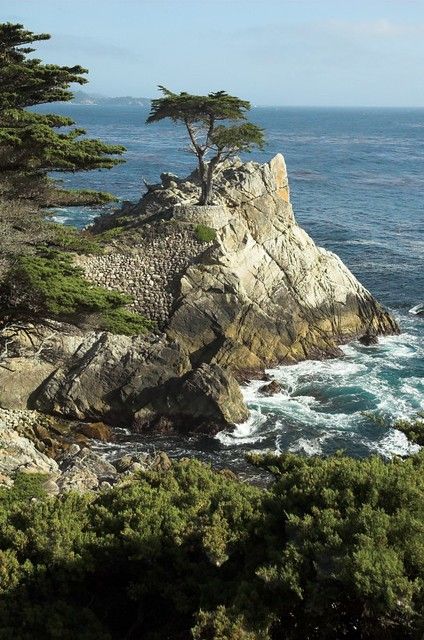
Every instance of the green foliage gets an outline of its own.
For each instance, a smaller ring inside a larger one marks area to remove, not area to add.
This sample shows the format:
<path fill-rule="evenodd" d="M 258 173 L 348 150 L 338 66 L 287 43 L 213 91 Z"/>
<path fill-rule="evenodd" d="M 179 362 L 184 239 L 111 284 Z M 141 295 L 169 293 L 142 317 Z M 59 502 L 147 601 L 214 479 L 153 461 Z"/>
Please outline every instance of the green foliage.
<path fill-rule="evenodd" d="M 250 486 L 193 460 L 174 463 L 170 471 L 146 471 L 96 496 L 69 495 L 51 498 L 18 485 L 0 493 L 0 639 L 59 638 L 111 639 L 138 638 L 157 640 L 165 638 L 205 640 L 322 640 L 359 639 L 412 640 L 423 636 L 424 540 L 424 456 L 386 462 L 378 458 L 354 460 L 341 456 L 326 459 L 286 456 L 253 456 L 254 463 L 272 469 L 277 481 L 267 490 Z"/>
<path fill-rule="evenodd" d="M 33 473 L 18 473 L 14 480 L 13 490 L 11 492 L 8 488 L 0 487 L 0 501 L 1 509 L 15 502 L 18 503 L 37 498 L 42 498 L 45 494 L 43 489 L 43 485 L 47 478 L 47 476 L 43 474 Z"/>
<path fill-rule="evenodd" d="M 273 552 L 258 571 L 270 593 L 279 600 L 278 614 L 281 618 L 295 616 L 297 629 L 286 628 L 288 638 L 306 637 L 323 638 L 358 637 L 413 638 L 418 626 L 422 628 L 424 525 L 424 457 L 420 455 L 405 461 L 397 459 L 387 463 L 375 456 L 359 462 L 339 455 L 326 459 L 305 459 L 292 455 L 285 455 L 279 458 L 268 456 L 256 462 L 272 471 L 277 476 L 266 534 Z"/>
<path fill-rule="evenodd" d="M 202 224 L 198 224 L 195 228 L 195 232 L 197 237 L 201 242 L 208 243 L 214 241 L 216 237 L 216 230 L 213 229 L 207 226 Z"/>
<path fill-rule="evenodd" d="M 251 123 L 244 123 L 240 125 L 226 126 L 221 125 L 215 128 L 211 138 L 213 143 L 220 153 L 228 157 L 240 152 L 251 152 L 253 145 L 262 149 L 264 142 L 262 129 Z"/>
<path fill-rule="evenodd" d="M 107 310 L 103 312 L 100 322 L 101 328 L 112 333 L 131 336 L 146 333 L 153 328 L 153 323 L 137 313 L 122 307 L 118 307 L 118 308 Z"/>
<path fill-rule="evenodd" d="M 50 247 L 54 247 L 58 249 L 63 249 L 81 254 L 100 254 L 103 250 L 97 238 L 86 231 L 82 231 L 72 226 L 58 223 L 46 223 L 49 234 L 47 243 Z"/>
<path fill-rule="evenodd" d="M 104 243 L 108 243 L 108 242 L 117 238 L 122 235 L 125 230 L 125 226 L 118 226 L 111 228 L 104 231 L 97 236 L 99 242 Z"/>
<path fill-rule="evenodd" d="M 228 614 L 224 606 L 219 606 L 216 610 L 209 612 L 200 611 L 197 617 L 197 622 L 192 631 L 193 640 L 261 640 L 262 637 L 265 640 L 270 637 L 258 631 L 247 630 L 242 616 L 232 613 Z"/>
<path fill-rule="evenodd" d="M 117 202 L 118 198 L 112 194 L 107 192 L 103 192 L 87 189 L 60 189 L 54 186 L 48 193 L 43 206 L 51 207 L 60 206 L 99 206 L 115 202 Z"/>
<path fill-rule="evenodd" d="M 369 419 L 378 426 L 386 429 L 391 428 L 396 429 L 404 433 L 409 440 L 421 446 L 424 446 L 424 413 L 419 411 L 413 420 L 400 419 L 392 423 L 386 417 L 377 413 L 367 412 L 363 412 L 363 415 Z"/>
<path fill-rule="evenodd" d="M 199 175 L 201 186 L 200 204 L 211 204 L 213 179 L 220 167 L 224 161 L 242 151 L 249 152 L 255 147 L 263 148 L 264 142 L 263 130 L 256 125 L 247 122 L 237 123 L 246 120 L 246 113 L 250 108 L 250 103 L 235 96 L 230 95 L 223 91 L 212 93 L 205 96 L 193 95 L 183 92 L 177 94 L 164 87 L 160 86 L 163 97 L 153 100 L 151 106 L 151 111 L 146 123 L 154 123 L 166 118 L 183 123 L 187 130 L 190 143 L 190 151 L 197 156 Z M 217 124 L 223 121 L 227 124 Z"/>
<path fill-rule="evenodd" d="M 424 447 L 424 414 L 419 414 L 415 420 L 398 420 L 393 424 L 393 428 L 397 429 L 401 431 L 406 435 L 408 439 L 417 444 Z"/>
<path fill-rule="evenodd" d="M 73 265 L 71 255 L 55 251 L 45 251 L 42 255 L 24 255 L 19 257 L 10 271 L 3 285 L 3 316 L 21 319 L 32 319 L 47 316 L 75 320 L 79 316 L 83 317 L 88 314 L 97 314 L 97 324 L 98 328 L 129 335 L 144 333 L 151 327 L 151 323 L 141 316 L 123 308 L 131 299 L 121 293 L 94 286 L 85 279 L 82 269 Z"/>
<path fill-rule="evenodd" d="M 85 138 L 83 129 L 73 128 L 74 122 L 69 117 L 53 114 L 46 114 L 27 110 L 27 108 L 58 101 L 69 101 L 72 97 L 69 87 L 71 83 L 84 84 L 86 70 L 79 66 L 69 67 L 43 63 L 40 59 L 28 56 L 33 52 L 32 43 L 49 39 L 48 34 L 34 34 L 19 24 L 3 23 L 0 27 L 0 170 L 3 187 L 11 197 L 36 197 L 38 184 L 45 186 L 45 174 L 50 171 L 78 171 L 112 167 L 121 162 L 116 156 L 122 154 L 124 147 L 105 144 L 99 140 Z"/>

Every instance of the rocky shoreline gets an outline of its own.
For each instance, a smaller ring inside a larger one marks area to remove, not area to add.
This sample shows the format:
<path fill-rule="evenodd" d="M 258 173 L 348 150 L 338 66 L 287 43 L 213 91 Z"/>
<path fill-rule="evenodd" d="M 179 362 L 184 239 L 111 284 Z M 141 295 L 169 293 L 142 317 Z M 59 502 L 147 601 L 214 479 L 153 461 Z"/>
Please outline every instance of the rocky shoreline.
<path fill-rule="evenodd" d="M 212 434 L 246 420 L 249 414 L 237 382 L 262 375 L 266 367 L 340 355 L 339 345 L 355 338 L 372 345 L 378 335 L 396 333 L 400 330 L 392 317 L 359 282 L 336 255 L 321 248 L 297 225 L 292 211 L 285 161 L 280 154 L 264 165 L 236 160 L 226 165 L 217 180 L 215 205 L 204 207 L 196 206 L 198 191 L 195 173 L 184 180 L 164 173 L 160 184 L 152 185 L 137 205 L 126 204 L 119 212 L 99 218 L 92 228 L 92 233 L 112 232 L 104 255 L 73 256 L 90 282 L 133 296 L 131 306 L 156 324 L 151 334 L 129 337 L 96 330 L 95 319 L 77 325 L 44 319 L 32 324 L 10 324 L 0 332 L 0 408 L 11 411 L 35 410 L 63 422 L 94 423 L 128 427 L 139 432 L 176 430 L 182 433 L 201 432 Z M 79 460 L 88 443 L 77 440 L 86 437 L 81 431 L 54 435 L 64 461 L 66 437 L 79 447 L 75 460 Z M 50 427 L 39 423 L 37 430 L 48 429 L 44 439 L 51 437 Z M 10 431 L 7 415 L 3 413 L 4 434 Z M 40 470 L 50 463 L 39 457 Z M 47 455 L 55 455 L 52 446 L 46 448 Z M 28 450 L 29 460 L 36 455 Z"/>
<path fill-rule="evenodd" d="M 146 453 L 138 453 L 117 456 L 110 462 L 90 448 L 95 442 L 113 440 L 113 433 L 105 424 L 75 423 L 65 423 L 34 410 L 8 410 L 0 409 L 0 486 L 11 487 L 17 474 L 41 474 L 45 476 L 43 487 L 47 494 L 53 495 L 70 491 L 86 492 L 109 489 L 113 485 L 124 480 L 138 471 L 152 470 L 167 471 L 172 463 L 163 451 L 153 455 Z"/>

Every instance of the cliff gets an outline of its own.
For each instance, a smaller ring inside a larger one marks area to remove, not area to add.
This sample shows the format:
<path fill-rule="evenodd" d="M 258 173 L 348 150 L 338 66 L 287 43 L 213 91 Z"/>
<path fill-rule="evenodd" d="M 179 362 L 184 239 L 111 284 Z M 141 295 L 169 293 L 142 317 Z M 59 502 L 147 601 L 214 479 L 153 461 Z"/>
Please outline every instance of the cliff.
<path fill-rule="evenodd" d="M 218 205 L 200 213 L 199 218 L 217 230 L 215 244 L 199 263 L 189 267 L 181 280 L 181 290 L 166 328 L 167 334 L 181 344 L 190 355 L 192 362 L 213 361 L 242 374 L 247 369 L 255 370 L 279 363 L 291 363 L 301 359 L 331 356 L 339 353 L 337 345 L 367 333 L 382 334 L 399 331 L 390 316 L 373 298 L 336 255 L 316 246 L 311 238 L 296 223 L 290 201 L 286 167 L 283 157 L 279 154 L 266 165 L 251 163 L 233 165 L 223 172 L 217 185 Z M 173 213 L 178 219 L 197 218 L 197 207 L 183 205 Z"/>
<path fill-rule="evenodd" d="M 164 173 L 161 184 L 152 186 L 137 205 L 126 205 L 120 213 L 98 220 L 94 232 L 108 228 L 120 229 L 105 255 L 76 257 L 90 281 L 131 294 L 134 308 L 156 321 L 157 331 L 150 336 L 129 338 L 52 322 L 30 327 L 11 327 L 1 338 L 7 342 L 7 367 L 0 368 L 0 406 L 13 409 L 27 407 L 79 420 L 99 420 L 140 429 L 176 427 L 184 431 L 203 429 L 213 432 L 246 419 L 248 414 L 235 378 L 259 374 L 265 367 L 304 359 L 339 355 L 338 344 L 366 335 L 386 334 L 399 331 L 394 320 L 356 279 L 336 255 L 321 248 L 297 225 L 293 214 L 284 159 L 280 154 L 266 164 L 232 162 L 225 167 L 216 181 L 216 204 L 204 208 L 196 205 L 198 190 L 195 173 L 185 181 Z M 214 229 L 205 243 L 198 224 Z"/>

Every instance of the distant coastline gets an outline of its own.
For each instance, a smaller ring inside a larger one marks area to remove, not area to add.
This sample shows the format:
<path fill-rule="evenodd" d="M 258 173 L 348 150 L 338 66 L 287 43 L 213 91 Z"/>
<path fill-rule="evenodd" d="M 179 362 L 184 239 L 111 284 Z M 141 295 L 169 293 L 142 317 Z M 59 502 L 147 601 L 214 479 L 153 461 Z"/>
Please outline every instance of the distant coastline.
<path fill-rule="evenodd" d="M 125 106 L 132 106 L 149 107 L 151 100 L 143 97 L 139 98 L 130 96 L 110 97 L 99 94 L 92 94 L 82 91 L 76 91 L 73 98 L 70 102 L 71 104 L 84 105 L 102 105 Z"/>

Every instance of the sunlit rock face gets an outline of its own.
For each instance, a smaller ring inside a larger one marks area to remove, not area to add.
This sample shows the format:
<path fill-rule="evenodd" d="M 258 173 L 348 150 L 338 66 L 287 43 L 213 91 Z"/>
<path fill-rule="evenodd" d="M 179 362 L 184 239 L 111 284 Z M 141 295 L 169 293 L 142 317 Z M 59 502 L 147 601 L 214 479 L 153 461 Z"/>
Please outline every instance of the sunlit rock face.
<path fill-rule="evenodd" d="M 210 225 L 217 229 L 215 243 L 198 264 L 190 265 L 181 280 L 180 294 L 167 326 L 168 335 L 182 344 L 194 363 L 201 361 L 215 362 L 239 372 L 258 369 L 281 362 L 292 362 L 311 357 L 324 357 L 338 354 L 337 345 L 366 333 L 381 334 L 397 332 L 398 328 L 394 320 L 359 282 L 336 255 L 317 246 L 304 230 L 297 225 L 291 206 L 286 168 L 283 156 L 279 154 L 266 164 L 236 162 L 223 171 L 216 183 L 216 202 L 210 211 L 219 223 Z M 178 184 L 186 212 L 188 195 L 193 191 L 186 185 Z M 199 207 L 199 219 L 202 223 L 203 207 Z"/>

